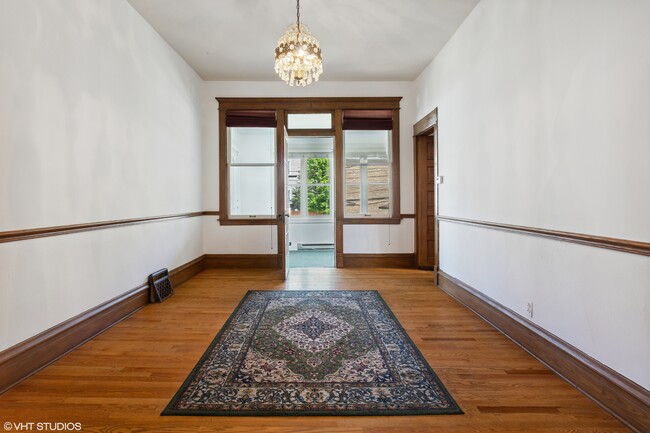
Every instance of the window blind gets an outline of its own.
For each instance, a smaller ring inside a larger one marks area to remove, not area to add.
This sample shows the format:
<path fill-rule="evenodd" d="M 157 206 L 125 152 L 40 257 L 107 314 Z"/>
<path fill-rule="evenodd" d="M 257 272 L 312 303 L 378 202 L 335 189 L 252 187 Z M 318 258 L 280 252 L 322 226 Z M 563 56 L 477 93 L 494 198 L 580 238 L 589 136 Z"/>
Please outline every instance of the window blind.
<path fill-rule="evenodd" d="M 243 127 L 274 128 L 277 124 L 275 110 L 228 110 L 226 114 L 226 127 Z"/>
<path fill-rule="evenodd" d="M 343 115 L 343 130 L 392 130 L 393 126 L 392 118 L 393 114 L 393 110 L 344 110 Z"/>

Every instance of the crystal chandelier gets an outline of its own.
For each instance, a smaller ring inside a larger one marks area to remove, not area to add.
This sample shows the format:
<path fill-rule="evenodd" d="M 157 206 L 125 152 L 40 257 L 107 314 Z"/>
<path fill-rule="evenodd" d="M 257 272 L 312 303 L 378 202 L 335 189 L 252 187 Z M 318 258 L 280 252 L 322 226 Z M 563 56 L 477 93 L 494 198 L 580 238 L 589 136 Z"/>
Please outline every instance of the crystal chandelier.
<path fill-rule="evenodd" d="M 313 37 L 306 26 L 300 22 L 300 0 L 297 0 L 297 19 L 296 23 L 289 26 L 282 37 L 279 40 L 275 52 L 275 70 L 283 81 L 291 85 L 305 86 L 319 80 L 319 76 L 322 72 L 322 62 L 321 49 L 316 38 Z"/>

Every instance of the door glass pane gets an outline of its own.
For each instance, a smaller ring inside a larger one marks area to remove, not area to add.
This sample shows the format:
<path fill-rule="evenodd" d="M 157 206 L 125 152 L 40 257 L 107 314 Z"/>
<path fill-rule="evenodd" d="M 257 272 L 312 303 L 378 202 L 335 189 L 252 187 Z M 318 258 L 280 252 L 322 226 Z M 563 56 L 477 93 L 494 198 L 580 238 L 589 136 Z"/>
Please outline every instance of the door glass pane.
<path fill-rule="evenodd" d="M 308 186 L 308 213 L 310 216 L 321 215 L 330 215 L 330 186 Z"/>
<path fill-rule="evenodd" d="M 360 189 L 359 185 L 351 185 L 346 185 L 345 202 L 345 214 L 359 214 L 361 209 L 360 206 Z"/>
<path fill-rule="evenodd" d="M 299 156 L 296 158 L 289 158 L 288 177 L 288 182 L 290 183 L 294 182 L 300 184 L 302 160 Z"/>
<path fill-rule="evenodd" d="M 328 158 L 308 158 L 307 161 L 307 182 L 310 184 L 328 184 L 330 181 L 330 162 Z"/>
<path fill-rule="evenodd" d="M 276 128 L 240 128 L 232 127 L 228 129 L 229 155 L 229 162 L 233 164 L 275 163 L 275 140 Z"/>
<path fill-rule="evenodd" d="M 389 215 L 389 188 L 388 183 L 385 184 L 370 184 L 368 187 L 368 213 L 372 215 Z"/>
<path fill-rule="evenodd" d="M 289 204 L 290 212 L 292 216 L 301 216 L 301 188 L 302 158 L 298 157 L 288 158 L 287 197 L 287 201 Z"/>
<path fill-rule="evenodd" d="M 301 212 L 301 189 L 299 184 L 290 184 L 288 187 L 288 198 L 287 198 L 290 208 L 291 216 L 300 216 Z"/>
<path fill-rule="evenodd" d="M 288 114 L 287 119 L 287 129 L 332 129 L 332 117 L 331 113 L 308 113 L 306 114 Z"/>
<path fill-rule="evenodd" d="M 234 216 L 239 215 L 275 215 L 275 166 L 230 166 L 230 214 Z"/>

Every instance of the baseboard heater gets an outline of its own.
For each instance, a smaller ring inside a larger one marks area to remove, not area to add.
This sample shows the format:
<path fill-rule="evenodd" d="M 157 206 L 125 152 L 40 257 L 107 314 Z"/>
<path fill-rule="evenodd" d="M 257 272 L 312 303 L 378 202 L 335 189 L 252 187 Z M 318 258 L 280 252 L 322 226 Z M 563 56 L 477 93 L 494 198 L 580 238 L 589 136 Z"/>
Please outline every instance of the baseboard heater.
<path fill-rule="evenodd" d="M 298 246 L 298 250 L 333 250 L 334 248 L 334 244 L 326 243 L 299 243 Z"/>

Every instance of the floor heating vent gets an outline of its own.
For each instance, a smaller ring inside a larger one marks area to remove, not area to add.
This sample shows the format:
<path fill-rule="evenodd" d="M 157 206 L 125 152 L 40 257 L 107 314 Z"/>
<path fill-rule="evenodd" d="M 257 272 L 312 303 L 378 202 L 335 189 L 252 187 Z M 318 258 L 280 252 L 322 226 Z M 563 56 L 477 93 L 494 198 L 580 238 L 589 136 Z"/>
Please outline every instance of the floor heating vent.
<path fill-rule="evenodd" d="M 151 303 L 157 302 L 161 302 L 172 296 L 174 292 L 169 276 L 169 271 L 165 268 L 158 271 L 148 276 L 150 292 L 149 290 L 149 299 Z"/>

